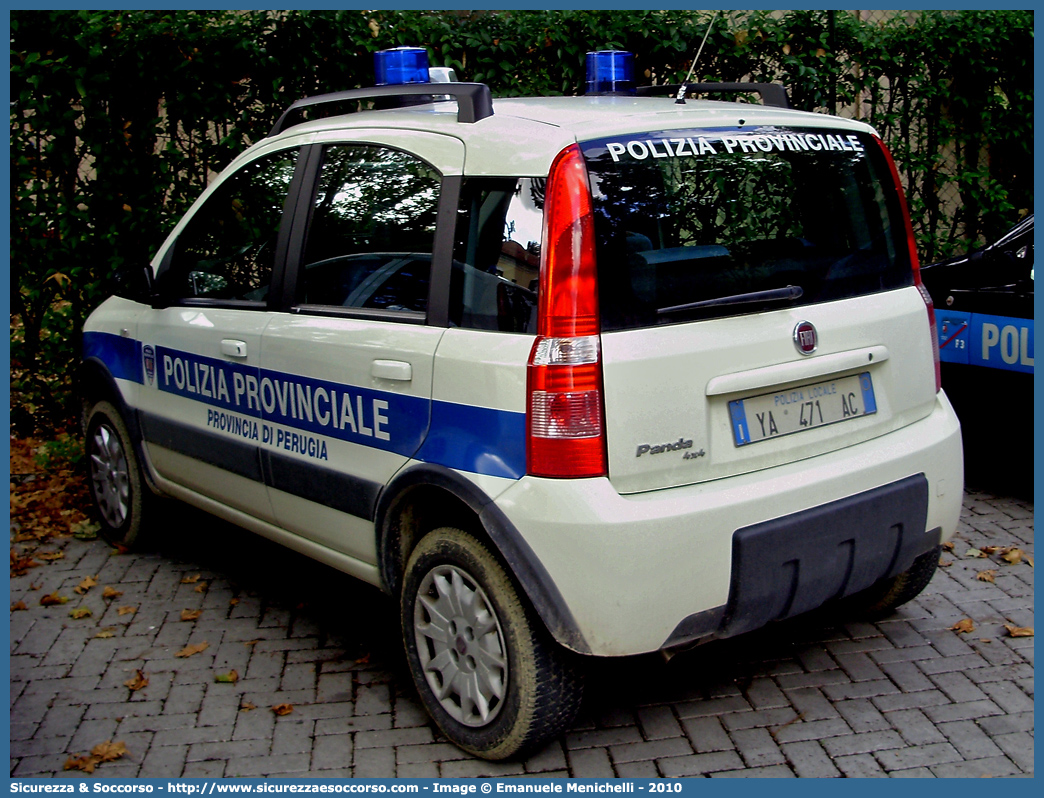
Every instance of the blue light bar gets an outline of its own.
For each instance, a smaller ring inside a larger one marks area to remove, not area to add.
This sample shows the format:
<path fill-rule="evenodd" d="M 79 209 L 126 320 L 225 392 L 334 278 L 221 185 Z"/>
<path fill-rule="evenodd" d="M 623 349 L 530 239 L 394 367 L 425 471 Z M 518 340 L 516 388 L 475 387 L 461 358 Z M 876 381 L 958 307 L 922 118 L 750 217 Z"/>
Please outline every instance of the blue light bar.
<path fill-rule="evenodd" d="M 586 53 L 586 95 L 634 95 L 636 91 L 633 73 L 633 54 L 626 51 L 605 50 Z"/>
<path fill-rule="evenodd" d="M 429 83 L 428 62 L 427 49 L 415 47 L 399 47 L 374 53 L 374 65 L 376 80 L 376 85 L 400 85 L 414 83 Z"/>

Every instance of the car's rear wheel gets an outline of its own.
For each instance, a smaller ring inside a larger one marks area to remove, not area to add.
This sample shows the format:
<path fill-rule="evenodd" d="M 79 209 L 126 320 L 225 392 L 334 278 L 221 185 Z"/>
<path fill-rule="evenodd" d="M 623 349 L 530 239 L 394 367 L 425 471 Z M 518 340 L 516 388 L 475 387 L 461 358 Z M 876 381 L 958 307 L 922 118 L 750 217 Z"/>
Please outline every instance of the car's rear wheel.
<path fill-rule="evenodd" d="M 910 568 L 892 577 L 881 580 L 865 590 L 846 599 L 848 606 L 860 614 L 871 616 L 886 615 L 915 598 L 926 588 L 937 569 L 942 547 L 936 547 L 915 559 Z"/>
<path fill-rule="evenodd" d="M 102 536 L 112 544 L 129 548 L 140 538 L 151 495 L 144 483 L 132 439 L 118 410 L 109 401 L 99 401 L 88 411 L 86 429 L 86 450 L 89 485 Z"/>
<path fill-rule="evenodd" d="M 482 543 L 459 529 L 441 528 L 426 534 L 409 557 L 403 585 L 401 612 L 404 640 L 411 673 L 426 709 L 449 740 L 470 753 L 493 760 L 526 754 L 566 729 L 576 715 L 582 695 L 583 677 L 573 655 L 558 646 L 519 595 L 504 568 Z"/>

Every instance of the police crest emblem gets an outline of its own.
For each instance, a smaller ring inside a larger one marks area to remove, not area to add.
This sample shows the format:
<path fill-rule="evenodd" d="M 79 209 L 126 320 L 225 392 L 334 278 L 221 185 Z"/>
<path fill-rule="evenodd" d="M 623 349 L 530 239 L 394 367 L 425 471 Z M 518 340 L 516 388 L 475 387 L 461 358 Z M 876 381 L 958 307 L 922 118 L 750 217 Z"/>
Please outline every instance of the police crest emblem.
<path fill-rule="evenodd" d="M 151 386 L 154 382 L 156 361 L 154 348 L 150 345 L 146 345 L 142 349 L 144 370 L 147 377 L 148 383 Z"/>

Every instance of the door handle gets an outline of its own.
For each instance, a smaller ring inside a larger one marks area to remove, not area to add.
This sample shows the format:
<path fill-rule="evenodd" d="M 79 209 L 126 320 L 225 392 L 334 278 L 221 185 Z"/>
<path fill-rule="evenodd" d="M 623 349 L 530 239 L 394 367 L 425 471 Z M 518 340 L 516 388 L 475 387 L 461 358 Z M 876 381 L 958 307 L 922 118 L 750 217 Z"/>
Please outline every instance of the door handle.
<path fill-rule="evenodd" d="M 220 343 L 220 350 L 222 354 L 232 357 L 239 358 L 243 358 L 247 357 L 247 344 L 243 341 L 231 339 L 222 339 Z"/>
<path fill-rule="evenodd" d="M 388 360 L 375 360 L 372 365 L 371 374 L 375 378 L 407 382 L 412 380 L 412 365 L 408 362 Z"/>

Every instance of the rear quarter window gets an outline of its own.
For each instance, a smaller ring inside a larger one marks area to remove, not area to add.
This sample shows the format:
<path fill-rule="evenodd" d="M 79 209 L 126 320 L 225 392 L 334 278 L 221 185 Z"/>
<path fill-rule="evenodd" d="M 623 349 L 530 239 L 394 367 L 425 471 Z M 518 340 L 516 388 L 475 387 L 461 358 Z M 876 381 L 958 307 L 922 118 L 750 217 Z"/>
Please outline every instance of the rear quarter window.
<path fill-rule="evenodd" d="M 840 130 L 765 128 L 676 130 L 582 142 L 594 201 L 602 330 L 644 327 L 828 301 L 912 285 L 912 272 L 900 204 L 880 148 L 870 136 Z"/>
<path fill-rule="evenodd" d="M 463 181 L 458 208 L 451 279 L 449 316 L 451 324 L 467 328 L 514 332 L 535 333 L 545 178 L 487 177 L 468 177 Z"/>

